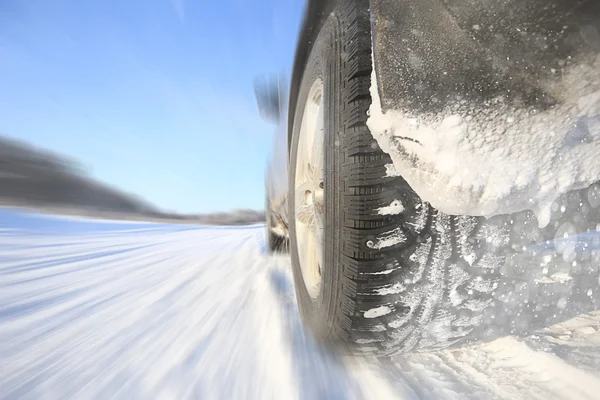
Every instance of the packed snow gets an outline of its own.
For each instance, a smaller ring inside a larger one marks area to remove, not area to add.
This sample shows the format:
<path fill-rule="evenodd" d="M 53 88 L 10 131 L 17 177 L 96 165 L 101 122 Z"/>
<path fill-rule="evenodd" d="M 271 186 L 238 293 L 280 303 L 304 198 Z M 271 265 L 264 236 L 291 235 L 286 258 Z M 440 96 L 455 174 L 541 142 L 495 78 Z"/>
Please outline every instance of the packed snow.
<path fill-rule="evenodd" d="M 401 228 L 394 228 L 393 230 L 383 233 L 378 237 L 376 239 L 367 241 L 367 246 L 372 249 L 380 250 L 386 248 L 406 242 L 407 238 Z"/>
<path fill-rule="evenodd" d="M 367 318 L 377 318 L 377 317 L 391 313 L 393 311 L 387 306 L 381 306 L 376 308 L 370 309 L 364 313 L 364 317 Z"/>
<path fill-rule="evenodd" d="M 580 316 L 525 338 L 505 337 L 489 343 L 428 354 L 418 354 L 379 360 L 335 356 L 321 348 L 302 327 L 296 304 L 289 258 L 266 254 L 263 227 L 224 228 L 142 224 L 117 224 L 46 218 L 0 210 L 0 399 L 384 399 L 597 399 L 600 388 L 600 312 Z M 373 315 L 388 311 L 375 309 Z"/>
<path fill-rule="evenodd" d="M 517 109 L 505 104 L 501 98 L 472 110 L 463 100 L 451 101 L 445 112 L 434 115 L 412 115 L 408 110 L 390 110 L 383 112 L 378 92 L 376 74 L 372 74 L 371 94 L 373 99 L 369 113 L 368 126 L 380 148 L 391 156 L 394 166 L 386 166 L 388 176 L 401 175 L 423 199 L 447 214 L 491 216 L 530 209 L 536 214 L 540 228 L 548 224 L 552 202 L 562 194 L 572 190 L 586 188 L 600 179 L 600 54 L 589 61 L 560 71 L 559 83 L 550 89 L 562 100 L 550 110 Z"/>
<path fill-rule="evenodd" d="M 394 215 L 402 213 L 404 211 L 404 207 L 401 202 L 400 200 L 395 199 L 390 205 L 378 208 L 377 210 L 379 215 Z"/>

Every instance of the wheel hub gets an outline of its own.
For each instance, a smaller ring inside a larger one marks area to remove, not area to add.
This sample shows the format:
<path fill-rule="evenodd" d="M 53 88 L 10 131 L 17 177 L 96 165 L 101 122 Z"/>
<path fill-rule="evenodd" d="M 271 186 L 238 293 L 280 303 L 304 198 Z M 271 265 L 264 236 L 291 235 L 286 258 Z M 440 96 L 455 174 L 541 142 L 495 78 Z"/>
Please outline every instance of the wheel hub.
<path fill-rule="evenodd" d="M 304 283 L 311 298 L 315 299 L 319 295 L 323 270 L 323 231 L 324 209 L 324 123 L 323 100 L 323 84 L 321 80 L 317 80 L 312 86 L 305 107 L 300 130 L 296 163 L 296 171 L 294 183 L 295 195 L 295 218 L 298 255 Z"/>

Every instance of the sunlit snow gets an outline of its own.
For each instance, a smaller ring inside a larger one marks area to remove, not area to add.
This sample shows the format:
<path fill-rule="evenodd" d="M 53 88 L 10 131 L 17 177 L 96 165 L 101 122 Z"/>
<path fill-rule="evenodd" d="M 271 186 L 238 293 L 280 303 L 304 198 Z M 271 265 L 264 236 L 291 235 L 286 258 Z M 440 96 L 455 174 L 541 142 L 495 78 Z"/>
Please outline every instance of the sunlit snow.
<path fill-rule="evenodd" d="M 549 110 L 516 109 L 507 105 L 500 99 L 476 106 L 467 106 L 464 101 L 448 102 L 447 111 L 430 115 L 413 115 L 410 110 L 382 110 L 375 71 L 372 75 L 371 95 L 373 100 L 369 112 L 368 127 L 382 150 L 391 156 L 394 165 L 386 165 L 387 176 L 401 175 L 420 197 L 442 212 L 453 215 L 480 215 L 489 216 L 510 213 L 530 209 L 536 214 L 540 228 L 548 224 L 552 204 L 559 196 L 572 190 L 586 188 L 600 179 L 600 55 L 593 60 L 564 70 L 553 90 L 561 94 L 561 102 Z"/>
<path fill-rule="evenodd" d="M 319 347 L 304 329 L 297 309 L 288 257 L 266 255 L 263 227 L 221 228 L 48 219 L 0 210 L 0 399 L 412 399 L 597 399 L 600 392 L 600 371 L 558 357 L 559 351 L 547 351 L 556 341 L 571 348 L 571 356 L 587 360 L 592 348 L 600 343 L 600 314 L 589 314 L 537 334 L 534 339 L 501 338 L 490 343 L 429 354 L 418 354 L 379 360 L 335 356 Z M 390 311 L 389 307 L 370 310 L 374 317 Z M 375 324 L 371 331 L 380 333 L 385 327 Z"/>

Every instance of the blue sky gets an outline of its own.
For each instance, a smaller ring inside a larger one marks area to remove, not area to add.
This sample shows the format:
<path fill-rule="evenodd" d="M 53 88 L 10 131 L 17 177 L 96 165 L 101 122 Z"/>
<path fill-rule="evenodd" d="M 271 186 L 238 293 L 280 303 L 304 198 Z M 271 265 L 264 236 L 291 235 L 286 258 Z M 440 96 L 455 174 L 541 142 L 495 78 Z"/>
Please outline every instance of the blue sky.
<path fill-rule="evenodd" d="M 285 72 L 289 76 L 304 0 L 26 0 L 1 0 L 0 5 L 0 133 L 76 158 L 98 179 L 140 196 L 162 208 L 184 212 L 205 212 L 238 208 L 262 208 L 264 203 L 264 172 L 274 129 L 258 117 L 252 87 L 254 76 L 271 72 Z"/>

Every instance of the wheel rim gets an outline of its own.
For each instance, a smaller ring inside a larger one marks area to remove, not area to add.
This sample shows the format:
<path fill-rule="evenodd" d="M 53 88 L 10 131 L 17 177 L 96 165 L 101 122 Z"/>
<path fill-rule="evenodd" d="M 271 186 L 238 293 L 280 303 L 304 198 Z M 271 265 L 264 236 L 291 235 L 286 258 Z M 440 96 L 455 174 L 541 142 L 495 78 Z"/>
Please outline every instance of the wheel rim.
<path fill-rule="evenodd" d="M 312 86 L 305 106 L 300 129 L 295 171 L 295 223 L 297 250 L 304 283 L 311 298 L 316 299 L 319 295 L 323 271 L 323 232 L 324 210 L 324 121 L 323 98 L 323 84 L 321 80 L 317 80 Z"/>

